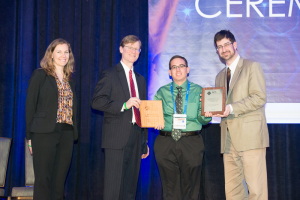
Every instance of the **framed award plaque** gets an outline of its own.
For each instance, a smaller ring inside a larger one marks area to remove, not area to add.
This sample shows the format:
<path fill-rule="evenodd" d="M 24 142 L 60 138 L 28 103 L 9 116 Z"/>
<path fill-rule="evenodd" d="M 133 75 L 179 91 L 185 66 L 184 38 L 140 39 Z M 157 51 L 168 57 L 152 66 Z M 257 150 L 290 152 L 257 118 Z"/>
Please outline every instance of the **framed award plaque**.
<path fill-rule="evenodd" d="M 223 114 L 225 110 L 225 87 L 213 87 L 209 88 L 202 88 L 202 98 L 201 111 L 201 115 L 204 115 L 206 111 L 207 112 L 211 112 L 213 115 L 218 114 Z"/>
<path fill-rule="evenodd" d="M 153 128 L 157 126 L 158 125 L 164 125 L 164 119 L 163 114 L 162 101 L 160 100 L 142 100 L 140 106 L 141 125 L 144 128 Z"/>

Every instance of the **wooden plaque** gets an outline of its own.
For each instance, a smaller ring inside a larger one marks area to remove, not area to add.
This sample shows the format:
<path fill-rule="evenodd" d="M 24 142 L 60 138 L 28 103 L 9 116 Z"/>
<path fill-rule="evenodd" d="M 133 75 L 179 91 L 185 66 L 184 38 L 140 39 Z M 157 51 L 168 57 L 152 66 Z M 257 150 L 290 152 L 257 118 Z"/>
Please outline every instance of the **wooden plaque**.
<path fill-rule="evenodd" d="M 214 115 L 217 114 L 223 114 L 225 110 L 225 91 L 226 91 L 225 87 L 212 87 L 210 88 L 202 88 L 202 98 L 201 111 L 201 115 L 203 115 L 204 117 L 205 112 L 209 111 L 210 112 Z"/>
<path fill-rule="evenodd" d="M 153 128 L 160 124 L 163 125 L 164 125 L 164 119 L 163 114 L 162 101 L 160 100 L 142 100 L 140 106 L 141 125 L 144 128 Z"/>

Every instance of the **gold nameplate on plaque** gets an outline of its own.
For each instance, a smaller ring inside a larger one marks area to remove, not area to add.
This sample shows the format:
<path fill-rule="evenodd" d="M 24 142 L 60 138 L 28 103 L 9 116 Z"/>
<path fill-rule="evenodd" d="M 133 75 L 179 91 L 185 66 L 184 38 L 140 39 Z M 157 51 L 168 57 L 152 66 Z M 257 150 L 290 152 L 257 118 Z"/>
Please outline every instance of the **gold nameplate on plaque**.
<path fill-rule="evenodd" d="M 153 128 L 157 126 L 158 125 L 164 125 L 163 110 L 162 105 L 162 101 L 160 100 L 142 100 L 140 106 L 141 125 L 144 128 Z"/>

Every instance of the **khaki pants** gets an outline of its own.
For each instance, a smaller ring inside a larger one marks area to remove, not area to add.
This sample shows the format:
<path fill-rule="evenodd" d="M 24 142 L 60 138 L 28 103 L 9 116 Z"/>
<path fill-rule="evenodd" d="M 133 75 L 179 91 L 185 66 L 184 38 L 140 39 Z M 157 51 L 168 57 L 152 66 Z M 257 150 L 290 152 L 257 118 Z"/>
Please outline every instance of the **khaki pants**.
<path fill-rule="evenodd" d="M 237 152 L 231 143 L 229 154 L 224 154 L 223 157 L 224 164 L 225 184 L 226 200 L 268 200 L 267 176 L 266 161 L 266 148 L 250 150 L 242 152 Z"/>

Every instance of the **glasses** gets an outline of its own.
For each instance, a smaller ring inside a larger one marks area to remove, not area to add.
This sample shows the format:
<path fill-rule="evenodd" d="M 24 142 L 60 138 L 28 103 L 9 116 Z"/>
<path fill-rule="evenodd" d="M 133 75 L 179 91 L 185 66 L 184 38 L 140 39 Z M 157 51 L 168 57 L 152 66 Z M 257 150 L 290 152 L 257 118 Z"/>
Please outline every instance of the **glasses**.
<path fill-rule="evenodd" d="M 124 47 L 126 47 L 130 50 L 136 52 L 141 52 L 141 49 L 137 49 L 132 47 L 126 46 Z"/>
<path fill-rule="evenodd" d="M 183 64 L 182 64 L 178 66 L 172 65 L 174 66 L 171 66 L 172 71 L 173 70 L 181 69 L 187 66 Z"/>
<path fill-rule="evenodd" d="M 230 45 L 234 43 L 232 42 L 230 43 L 225 43 L 223 47 L 222 45 L 217 46 L 217 50 L 219 51 L 223 49 L 224 47 L 225 49 L 229 48 Z"/>

